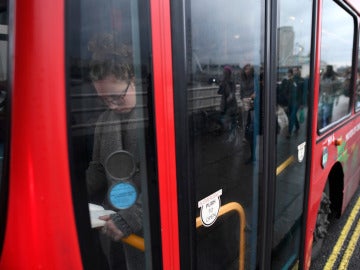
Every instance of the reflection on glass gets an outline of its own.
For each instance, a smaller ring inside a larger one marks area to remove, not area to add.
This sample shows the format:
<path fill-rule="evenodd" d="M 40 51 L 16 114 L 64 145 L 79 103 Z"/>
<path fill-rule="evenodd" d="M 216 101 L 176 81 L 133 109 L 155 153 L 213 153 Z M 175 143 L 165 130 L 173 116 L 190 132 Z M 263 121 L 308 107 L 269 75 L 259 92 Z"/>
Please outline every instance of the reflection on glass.
<path fill-rule="evenodd" d="M 353 46 L 354 24 L 354 19 L 346 12 L 338 7 L 336 3 L 328 0 L 323 2 L 322 15 L 321 55 L 321 61 L 319 98 L 318 127 L 320 130 L 333 123 L 345 116 L 349 113 L 351 77 L 352 55 Z"/>
<path fill-rule="evenodd" d="M 96 269 L 147 269 L 145 262 L 145 252 L 131 245 L 131 241 L 126 243 L 122 242 L 123 238 L 134 234 L 149 240 L 149 221 L 142 217 L 147 216 L 148 202 L 146 193 L 148 181 L 147 151 L 153 141 L 149 127 L 147 99 L 152 92 L 148 81 L 150 74 L 150 64 L 142 60 L 151 58 L 145 54 L 149 52 L 149 41 L 146 37 L 149 29 L 139 27 L 147 24 L 147 13 L 138 14 L 144 10 L 138 6 L 137 1 L 92 1 L 82 1 L 80 6 L 72 2 L 70 12 L 76 15 L 66 17 L 72 20 L 67 24 L 69 33 L 68 50 L 70 69 L 70 86 L 68 90 L 70 94 L 71 119 L 72 164 L 76 181 L 86 184 L 92 229 L 91 246 L 86 248 L 96 255 Z M 151 250 L 147 248 L 147 254 L 151 254 Z M 89 228 L 78 228 L 85 231 Z M 75 202 L 81 200 L 75 197 Z"/>
<path fill-rule="evenodd" d="M 235 201 L 244 209 L 247 227 L 244 238 L 239 234 L 240 218 L 232 212 L 217 218 L 211 226 L 197 228 L 197 269 L 239 269 L 239 263 L 245 263 L 247 269 L 255 269 L 256 265 L 259 167 L 260 154 L 261 120 L 262 73 L 263 53 L 263 20 L 264 4 L 260 1 L 209 1 L 202 0 L 198 1 L 190 1 L 191 14 L 187 14 L 190 23 L 187 34 L 189 42 L 187 51 L 188 75 L 188 112 L 191 130 L 190 136 L 194 179 L 196 183 L 196 200 L 201 201 L 214 194 L 220 194 L 221 207 Z M 246 242 L 246 251 L 243 258 L 239 258 L 239 248 L 242 241 Z M 204 211 L 196 206 L 198 216 Z"/>
<path fill-rule="evenodd" d="M 8 131 L 7 126 L 6 128 L 8 118 L 6 108 L 8 101 L 8 93 L 7 70 L 8 48 L 8 26 L 4 24 L 7 23 L 7 11 L 3 12 L 0 12 L 0 73 L 0 184 L 2 183 L 1 179 L 2 175 L 4 160 L 5 157 L 4 154 L 6 139 Z"/>
<path fill-rule="evenodd" d="M 307 128 L 307 117 L 308 113 L 307 100 L 309 95 L 311 30 L 312 16 L 312 1 L 290 1 L 280 0 L 278 8 L 278 24 L 277 28 L 278 38 L 278 47 L 277 56 L 278 60 L 277 75 L 277 131 L 277 150 L 276 155 L 277 161 L 274 223 L 272 249 L 272 262 L 271 269 L 291 269 L 299 256 L 302 225 L 305 173 L 306 155 L 305 151 Z"/>

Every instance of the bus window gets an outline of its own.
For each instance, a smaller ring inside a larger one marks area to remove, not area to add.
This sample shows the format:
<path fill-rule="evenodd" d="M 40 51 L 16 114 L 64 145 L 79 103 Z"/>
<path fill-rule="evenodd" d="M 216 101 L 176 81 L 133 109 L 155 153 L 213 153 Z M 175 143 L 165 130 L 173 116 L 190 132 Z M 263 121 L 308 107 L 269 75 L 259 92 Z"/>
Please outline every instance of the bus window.
<path fill-rule="evenodd" d="M 74 203 L 80 242 L 84 265 L 96 269 L 149 269 L 156 257 L 150 248 L 149 237 L 160 243 L 156 235 L 160 229 L 157 223 L 157 195 L 152 112 L 152 96 L 151 76 L 149 28 L 149 8 L 146 3 L 131 0 L 115 1 L 68 1 L 67 44 L 68 79 L 68 99 L 70 129 L 72 182 L 74 193 Z M 126 237 L 146 240 L 140 246 Z M 83 214 L 87 207 L 91 216 Z M 154 226 L 150 226 L 150 215 L 153 222 Z M 151 206 L 148 202 L 151 195 Z M 148 213 L 152 208 L 152 216 Z M 125 244 L 124 238 L 129 239 Z"/>
<path fill-rule="evenodd" d="M 322 24 L 320 61 L 320 81 L 318 111 L 318 129 L 321 130 L 331 124 L 334 123 L 348 114 L 350 108 L 351 84 L 352 80 L 351 76 L 352 58 L 354 34 L 354 20 L 349 13 L 342 9 L 333 1 L 328 0 L 323 2 L 322 13 Z"/>

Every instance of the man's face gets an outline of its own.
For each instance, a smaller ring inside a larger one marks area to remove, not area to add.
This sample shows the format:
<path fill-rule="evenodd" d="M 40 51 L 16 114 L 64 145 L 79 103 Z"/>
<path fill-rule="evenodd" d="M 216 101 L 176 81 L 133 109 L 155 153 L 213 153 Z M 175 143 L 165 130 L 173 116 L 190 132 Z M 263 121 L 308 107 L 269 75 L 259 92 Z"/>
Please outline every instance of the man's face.
<path fill-rule="evenodd" d="M 298 68 L 294 68 L 293 71 L 293 75 L 295 76 L 299 76 L 300 74 L 299 69 Z"/>
<path fill-rule="evenodd" d="M 131 81 L 117 79 L 114 75 L 107 75 L 104 79 L 92 82 L 98 94 L 109 108 L 117 112 L 129 112 L 135 107 L 136 103 L 136 91 L 134 83 Z"/>

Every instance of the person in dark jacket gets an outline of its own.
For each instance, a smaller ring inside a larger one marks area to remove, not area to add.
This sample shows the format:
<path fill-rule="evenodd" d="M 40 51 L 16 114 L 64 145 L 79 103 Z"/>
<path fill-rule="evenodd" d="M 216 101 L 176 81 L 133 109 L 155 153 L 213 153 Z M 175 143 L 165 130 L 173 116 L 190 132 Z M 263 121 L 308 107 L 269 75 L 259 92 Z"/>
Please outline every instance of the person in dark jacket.
<path fill-rule="evenodd" d="M 250 64 L 245 64 L 243 68 L 240 73 L 240 95 L 242 106 L 241 105 L 242 121 L 242 127 L 244 131 L 246 126 L 247 120 L 249 116 L 249 111 L 253 109 L 253 104 L 255 96 L 255 74 L 254 67 Z"/>
<path fill-rule="evenodd" d="M 225 131 L 229 131 L 229 136 L 228 141 L 232 141 L 234 138 L 234 133 L 236 125 L 237 118 L 238 112 L 238 107 L 236 98 L 235 93 L 236 88 L 235 83 L 232 78 L 232 70 L 230 66 L 225 66 L 223 72 L 223 79 L 219 86 L 218 92 L 221 96 L 220 110 L 221 114 L 221 122 L 222 126 Z"/>
<path fill-rule="evenodd" d="M 296 73 L 294 77 L 294 72 L 291 67 L 288 71 L 288 78 L 283 80 L 281 84 L 281 93 L 284 95 L 288 105 L 288 115 L 289 121 L 288 132 L 287 136 L 289 139 L 292 133 L 295 126 L 295 133 L 297 133 L 300 128 L 299 119 L 298 121 L 297 113 L 300 107 L 304 106 L 303 105 L 304 93 L 303 95 L 304 87 L 304 80 L 296 70 L 295 71 Z"/>
<path fill-rule="evenodd" d="M 86 173 L 88 193 L 90 199 L 97 193 L 114 185 L 119 180 L 110 178 L 106 172 L 105 163 L 108 157 L 117 151 L 127 150 L 135 159 L 135 164 L 139 164 L 139 158 L 137 146 L 136 117 L 135 107 L 136 103 L 136 89 L 134 81 L 134 76 L 131 47 L 120 42 L 116 42 L 113 34 L 100 34 L 90 41 L 88 47 L 92 54 L 92 60 L 90 70 L 90 77 L 98 95 L 108 107 L 98 118 L 95 130 L 92 158 Z M 139 195 L 135 203 L 128 208 L 124 209 L 115 209 L 105 195 L 103 205 L 105 209 L 113 209 L 116 213 L 100 217 L 105 223 L 102 229 L 103 235 L 101 241 L 111 269 L 124 269 L 118 263 L 117 259 L 121 257 L 121 239 L 133 233 L 142 234 L 143 222 L 143 213 L 141 203 L 141 196 Z M 127 269 L 145 269 L 144 253 L 124 243 L 124 249 Z M 140 186 L 138 173 L 136 173 L 128 180 L 140 191 Z"/>

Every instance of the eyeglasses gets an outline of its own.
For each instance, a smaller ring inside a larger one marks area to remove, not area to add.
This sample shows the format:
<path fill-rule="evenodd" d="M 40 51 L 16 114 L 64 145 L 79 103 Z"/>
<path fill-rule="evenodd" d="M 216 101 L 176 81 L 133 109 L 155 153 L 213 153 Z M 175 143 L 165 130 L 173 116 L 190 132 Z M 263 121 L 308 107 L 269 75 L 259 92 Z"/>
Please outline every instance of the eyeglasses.
<path fill-rule="evenodd" d="M 106 101 L 106 102 L 116 104 L 120 101 L 118 100 L 123 100 L 127 94 L 128 89 L 129 89 L 131 83 L 130 79 L 125 89 L 120 94 L 112 95 L 105 95 L 101 97 Z"/>
<path fill-rule="evenodd" d="M 123 99 L 126 95 L 128 90 L 131 83 L 130 80 L 129 80 L 127 85 L 124 91 L 122 91 L 122 93 L 116 96 L 118 96 L 118 98 L 122 98 Z"/>

